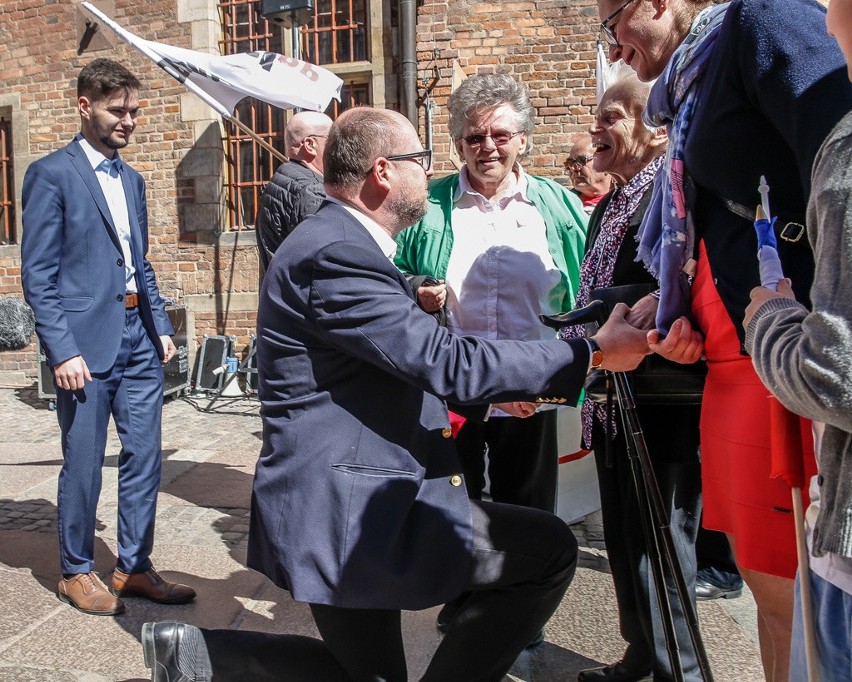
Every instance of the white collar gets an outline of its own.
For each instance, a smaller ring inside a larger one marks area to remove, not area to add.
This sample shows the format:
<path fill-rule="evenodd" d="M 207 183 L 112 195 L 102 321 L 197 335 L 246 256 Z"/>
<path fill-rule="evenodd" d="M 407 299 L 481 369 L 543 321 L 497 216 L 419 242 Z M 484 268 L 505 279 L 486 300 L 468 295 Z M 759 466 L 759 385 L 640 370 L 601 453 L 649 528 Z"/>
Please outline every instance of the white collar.
<path fill-rule="evenodd" d="M 113 161 L 105 156 L 99 151 L 94 148 L 85 138 L 82 134 L 78 134 L 77 139 L 87 158 L 92 168 L 96 169 L 105 161 Z M 120 161 L 120 157 L 117 150 L 113 158 Z"/>
<path fill-rule="evenodd" d="M 531 203 L 527 195 L 528 185 L 528 177 L 519 163 L 515 162 L 512 171 L 516 178 L 514 185 L 508 192 L 500 197 L 501 201 L 512 197 L 516 197 L 526 202 Z M 466 192 L 475 196 L 480 196 L 487 201 L 483 195 L 472 187 L 469 179 L 467 166 L 466 165 L 461 168 L 459 175 L 459 180 L 454 195 L 454 202 L 458 201 Z"/>

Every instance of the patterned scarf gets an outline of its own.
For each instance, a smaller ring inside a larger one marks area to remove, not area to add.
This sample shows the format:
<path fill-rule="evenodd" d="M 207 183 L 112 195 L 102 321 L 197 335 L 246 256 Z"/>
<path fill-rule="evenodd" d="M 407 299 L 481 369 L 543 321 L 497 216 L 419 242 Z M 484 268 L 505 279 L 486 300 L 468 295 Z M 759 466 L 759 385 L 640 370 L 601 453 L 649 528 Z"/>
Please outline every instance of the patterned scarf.
<path fill-rule="evenodd" d="M 594 243 L 585 256 L 581 266 L 579 290 L 575 307 L 582 307 L 590 301 L 590 292 L 595 289 L 612 286 L 615 264 L 627 230 L 640 202 L 651 185 L 663 162 L 663 156 L 655 159 L 623 186 L 615 189 L 601 219 L 600 229 Z M 591 447 L 592 422 L 596 416 L 602 424 L 606 424 L 606 405 L 595 405 L 588 397 L 582 407 L 583 439 L 586 447 Z M 560 329 L 559 336 L 564 339 L 579 338 L 586 336 L 583 324 Z M 616 431 L 615 419 L 611 419 L 610 432 L 614 435 Z"/>
<path fill-rule="evenodd" d="M 657 327 L 665 334 L 678 317 L 689 313 L 689 281 L 684 269 L 694 252 L 694 227 L 687 206 L 685 189 L 690 182 L 684 164 L 684 152 L 705 69 L 713 53 L 720 28 L 730 4 L 710 6 L 697 16 L 687 37 L 675 52 L 651 91 L 643 120 L 650 126 L 666 126 L 669 140 L 665 161 L 665 171 L 657 175 L 651 201 L 639 231 L 639 257 L 660 283 L 661 297 L 656 319 Z"/>

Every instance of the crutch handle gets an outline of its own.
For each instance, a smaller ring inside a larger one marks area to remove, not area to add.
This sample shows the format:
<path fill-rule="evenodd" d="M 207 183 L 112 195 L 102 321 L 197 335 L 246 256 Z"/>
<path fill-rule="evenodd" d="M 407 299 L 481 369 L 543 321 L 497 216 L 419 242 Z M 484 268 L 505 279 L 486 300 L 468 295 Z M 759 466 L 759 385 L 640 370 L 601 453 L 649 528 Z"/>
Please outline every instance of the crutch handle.
<path fill-rule="evenodd" d="M 550 316 L 546 315 L 540 315 L 540 320 L 547 326 L 555 329 L 559 329 L 563 327 L 596 322 L 600 325 L 604 324 L 607 318 L 609 312 L 605 303 L 600 300 L 594 300 L 585 306 L 568 312 Z"/>

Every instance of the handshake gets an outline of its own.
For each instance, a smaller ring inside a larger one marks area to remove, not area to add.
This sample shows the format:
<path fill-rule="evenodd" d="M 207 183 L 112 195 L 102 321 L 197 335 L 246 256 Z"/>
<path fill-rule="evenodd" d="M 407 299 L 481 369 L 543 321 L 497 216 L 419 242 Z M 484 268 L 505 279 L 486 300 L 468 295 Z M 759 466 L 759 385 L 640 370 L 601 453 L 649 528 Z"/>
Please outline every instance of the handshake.
<path fill-rule="evenodd" d="M 698 361 L 703 353 L 703 335 L 693 328 L 687 318 L 681 317 L 672 324 L 669 333 L 665 337 L 656 329 L 641 329 L 634 325 L 637 321 L 634 311 L 624 303 L 617 303 L 607 318 L 607 306 L 602 300 L 594 300 L 589 305 L 564 314 L 552 316 L 540 316 L 543 323 L 556 329 L 568 326 L 596 322 L 600 327 L 592 337 L 601 350 L 602 357 L 595 367 L 615 372 L 629 371 L 637 367 L 648 354 L 656 353 L 674 362 L 688 364 Z"/>

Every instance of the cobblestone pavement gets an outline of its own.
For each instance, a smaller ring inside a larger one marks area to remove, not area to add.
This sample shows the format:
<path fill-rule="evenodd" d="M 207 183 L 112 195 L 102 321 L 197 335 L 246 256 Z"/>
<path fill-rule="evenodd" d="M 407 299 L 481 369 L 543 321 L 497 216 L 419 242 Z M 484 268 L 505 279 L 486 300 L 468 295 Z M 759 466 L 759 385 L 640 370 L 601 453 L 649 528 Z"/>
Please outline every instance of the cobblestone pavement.
<path fill-rule="evenodd" d="M 56 532 L 56 482 L 61 463 L 56 415 L 33 388 L 0 389 L 0 409 L 4 417 L 0 440 L 0 596 L 4 616 L 0 621 L 0 681 L 78 682 L 131 681 L 151 679 L 142 662 L 139 635 L 143 621 L 177 619 L 204 626 L 316 635 L 308 609 L 245 566 L 251 481 L 262 434 L 256 400 L 219 400 L 210 413 L 201 411 L 210 398 L 168 399 L 163 410 L 163 480 L 159 498 L 154 563 L 167 578 L 192 584 L 200 595 L 192 605 L 167 607 L 130 598 L 126 614 L 110 619 L 84 615 L 55 599 L 58 575 Z M 519 682 L 558 682 L 575 679 L 578 669 L 614 661 L 623 653 L 599 514 L 595 513 L 572 526 L 581 546 L 580 564 L 573 584 L 547 629 L 545 645 L 520 657 L 510 677 Z M 752 616 L 754 602 L 747 596 L 729 603 L 703 602 L 698 606 L 702 632 L 716 681 L 762 681 Z M 116 493 L 115 470 L 120 446 L 114 431 L 109 435 L 97 529 L 96 558 L 99 572 L 106 577 L 114 565 Z M 434 628 L 435 609 L 404 614 L 404 630 L 412 680 L 422 671 L 439 640 Z"/>

